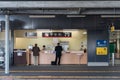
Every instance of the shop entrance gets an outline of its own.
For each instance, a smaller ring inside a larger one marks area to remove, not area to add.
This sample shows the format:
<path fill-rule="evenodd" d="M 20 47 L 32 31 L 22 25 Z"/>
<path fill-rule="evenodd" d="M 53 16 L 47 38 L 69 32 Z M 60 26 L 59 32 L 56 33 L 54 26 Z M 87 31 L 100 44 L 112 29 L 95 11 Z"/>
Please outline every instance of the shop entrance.
<path fill-rule="evenodd" d="M 23 55 L 24 57 L 22 58 L 26 58 L 26 64 L 24 61 L 24 65 L 34 65 L 34 58 L 33 54 L 31 50 L 33 46 L 37 43 L 41 51 L 40 50 L 40 55 L 38 59 L 38 65 L 51 65 L 52 61 L 55 61 L 55 53 L 54 49 L 58 42 L 63 48 L 63 50 L 61 60 L 61 65 L 87 65 L 87 35 L 86 30 L 75 29 L 59 30 L 51 30 L 45 29 L 47 30 L 15 30 L 14 33 L 15 34 L 14 39 L 15 40 L 14 43 L 15 44 L 14 47 L 14 65 L 20 65 L 23 63 L 21 62 L 20 64 L 20 59 Z M 26 50 L 26 55 L 22 54 L 21 54 L 23 50 Z M 44 50 L 43 47 L 43 46 L 45 46 Z M 33 34 L 35 35 L 32 35 Z M 20 52 L 17 52 L 18 51 Z"/>
<path fill-rule="evenodd" d="M 110 42 L 109 47 L 110 55 L 109 53 L 110 59 L 110 65 L 112 62 L 112 53 L 114 53 L 115 59 L 115 63 L 116 67 L 118 65 L 120 65 L 120 30 L 117 30 L 113 32 L 110 32 L 110 40 L 109 44 Z"/>

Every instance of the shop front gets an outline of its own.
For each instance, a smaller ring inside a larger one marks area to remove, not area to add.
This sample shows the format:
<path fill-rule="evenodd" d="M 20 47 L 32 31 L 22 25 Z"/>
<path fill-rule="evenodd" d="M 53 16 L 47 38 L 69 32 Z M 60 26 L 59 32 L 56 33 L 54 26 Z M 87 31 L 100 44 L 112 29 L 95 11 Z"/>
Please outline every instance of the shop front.
<path fill-rule="evenodd" d="M 32 48 L 35 45 L 33 44 L 38 44 L 38 46 L 40 49 L 40 51 L 38 59 L 38 63 L 39 65 L 44 64 L 51 64 L 52 61 L 55 61 L 55 50 L 54 50 L 57 43 L 61 43 L 60 44 L 62 47 L 63 48 L 61 60 L 61 64 L 87 64 L 87 53 L 83 51 L 86 49 L 87 49 L 87 37 L 86 30 L 75 29 L 59 30 L 51 30 L 45 29 L 47 30 L 15 30 L 14 33 L 14 50 L 18 50 L 17 55 L 18 56 L 14 56 L 14 62 L 15 64 L 13 65 L 22 65 L 22 63 L 18 62 L 19 63 L 15 63 L 17 61 L 16 58 L 17 60 L 20 57 L 24 56 L 26 64 L 24 62 L 24 65 L 34 65 L 34 62 Z M 20 55 L 20 51 L 23 52 L 25 51 L 25 56 L 24 53 Z M 43 47 L 44 45 L 45 47 L 45 48 Z M 27 32 L 27 36 L 26 34 Z"/>

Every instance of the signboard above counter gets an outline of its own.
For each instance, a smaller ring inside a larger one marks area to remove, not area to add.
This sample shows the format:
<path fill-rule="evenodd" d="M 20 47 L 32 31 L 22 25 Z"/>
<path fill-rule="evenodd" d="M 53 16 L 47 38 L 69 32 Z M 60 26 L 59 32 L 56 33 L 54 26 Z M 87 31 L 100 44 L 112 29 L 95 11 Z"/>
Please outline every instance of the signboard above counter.
<path fill-rule="evenodd" d="M 53 37 L 72 37 L 72 33 L 70 32 L 43 32 L 42 35 L 42 37 L 48 37 L 46 38 Z"/>
<path fill-rule="evenodd" d="M 35 32 L 25 32 L 25 37 L 30 37 L 28 38 L 37 37 L 37 33 Z"/>

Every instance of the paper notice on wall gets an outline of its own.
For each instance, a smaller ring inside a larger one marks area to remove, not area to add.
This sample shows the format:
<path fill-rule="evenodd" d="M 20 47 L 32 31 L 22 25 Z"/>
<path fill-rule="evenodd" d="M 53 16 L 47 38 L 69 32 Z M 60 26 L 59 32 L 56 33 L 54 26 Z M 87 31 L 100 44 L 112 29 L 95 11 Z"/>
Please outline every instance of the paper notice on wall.
<path fill-rule="evenodd" d="M 17 55 L 18 56 L 22 56 L 22 52 L 18 52 Z"/>
<path fill-rule="evenodd" d="M 55 46 L 58 42 L 59 44 L 59 39 L 57 38 L 53 38 L 53 43 Z"/>
<path fill-rule="evenodd" d="M 107 47 L 97 47 L 96 50 L 96 54 L 99 55 L 107 55 Z"/>

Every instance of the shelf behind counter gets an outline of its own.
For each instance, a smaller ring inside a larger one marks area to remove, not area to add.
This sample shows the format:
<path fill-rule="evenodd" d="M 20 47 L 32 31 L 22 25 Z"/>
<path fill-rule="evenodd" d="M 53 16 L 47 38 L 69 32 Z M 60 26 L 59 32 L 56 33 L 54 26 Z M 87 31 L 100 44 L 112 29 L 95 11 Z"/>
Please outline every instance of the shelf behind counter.
<path fill-rule="evenodd" d="M 81 51 L 71 51 L 67 52 L 63 52 L 62 55 L 61 60 L 61 64 L 87 64 L 87 54 Z M 55 60 L 55 53 L 54 53 L 50 51 L 41 51 L 39 57 L 39 62 L 38 60 L 39 64 L 50 64 L 52 63 L 50 62 Z M 29 51 L 29 49 L 26 53 L 27 64 L 34 64 L 33 55 L 32 51 Z"/>

